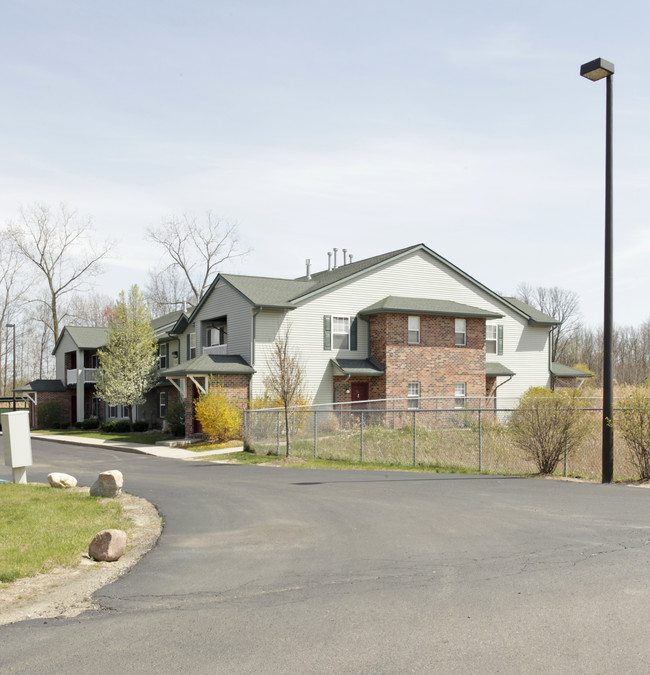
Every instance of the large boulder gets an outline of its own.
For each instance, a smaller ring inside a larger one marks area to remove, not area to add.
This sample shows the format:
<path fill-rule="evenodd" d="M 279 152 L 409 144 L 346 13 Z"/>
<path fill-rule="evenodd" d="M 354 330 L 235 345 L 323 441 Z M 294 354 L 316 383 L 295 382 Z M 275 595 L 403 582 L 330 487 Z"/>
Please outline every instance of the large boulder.
<path fill-rule="evenodd" d="M 89 546 L 88 555 L 96 561 L 106 561 L 110 562 L 119 560 L 126 551 L 127 537 L 126 532 L 116 529 L 108 529 L 100 532 L 94 537 Z"/>
<path fill-rule="evenodd" d="M 77 479 L 69 474 L 58 472 L 53 472 L 48 475 L 48 480 L 50 485 L 55 488 L 71 488 L 77 486 Z"/>
<path fill-rule="evenodd" d="M 90 489 L 90 495 L 98 497 L 115 497 L 121 493 L 123 484 L 123 477 L 121 472 L 117 470 L 111 470 L 100 473 L 97 480 L 93 484 Z"/>

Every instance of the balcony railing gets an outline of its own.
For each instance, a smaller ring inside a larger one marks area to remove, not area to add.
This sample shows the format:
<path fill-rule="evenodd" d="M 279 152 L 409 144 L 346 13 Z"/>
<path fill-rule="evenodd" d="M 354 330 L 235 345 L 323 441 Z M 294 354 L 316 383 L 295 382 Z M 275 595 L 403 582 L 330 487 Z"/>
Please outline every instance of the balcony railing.
<path fill-rule="evenodd" d="M 203 347 L 203 354 L 214 355 L 227 355 L 227 344 L 222 344 L 220 345 L 216 345 Z"/>
<path fill-rule="evenodd" d="M 80 371 L 77 369 L 73 369 L 67 370 L 66 375 L 66 383 L 69 385 L 77 384 L 78 378 L 78 373 L 82 371 L 83 377 L 83 381 L 86 383 L 95 383 L 97 380 L 97 369 L 93 368 L 85 368 Z"/>

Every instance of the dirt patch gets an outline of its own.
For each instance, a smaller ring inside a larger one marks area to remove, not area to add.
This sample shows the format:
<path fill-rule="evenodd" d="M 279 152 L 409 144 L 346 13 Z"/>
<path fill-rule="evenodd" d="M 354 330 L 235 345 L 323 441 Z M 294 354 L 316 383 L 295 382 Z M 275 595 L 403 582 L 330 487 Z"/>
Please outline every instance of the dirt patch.
<path fill-rule="evenodd" d="M 49 573 L 17 580 L 0 589 L 0 625 L 36 618 L 72 617 L 95 606 L 91 600 L 91 595 L 100 588 L 112 582 L 132 568 L 154 546 L 162 531 L 162 520 L 155 506 L 146 500 L 124 493 L 118 497 L 126 514 L 135 524 L 129 533 L 127 552 L 116 562 L 97 562 L 84 555 L 80 559 L 79 566 L 74 568 L 58 568 Z"/>

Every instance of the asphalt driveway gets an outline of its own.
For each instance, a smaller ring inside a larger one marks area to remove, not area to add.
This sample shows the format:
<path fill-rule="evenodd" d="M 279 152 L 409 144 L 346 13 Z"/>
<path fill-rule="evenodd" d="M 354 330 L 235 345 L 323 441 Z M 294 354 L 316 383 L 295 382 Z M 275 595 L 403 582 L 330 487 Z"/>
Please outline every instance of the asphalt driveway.
<path fill-rule="evenodd" d="M 5 673 L 80 673 L 99 669 L 130 673 L 403 673 L 408 672 L 579 673 L 646 673 L 650 668 L 650 490 L 632 487 L 464 475 L 286 469 L 188 462 L 35 441 L 33 445 L 35 465 L 28 471 L 29 481 L 44 481 L 53 469 L 74 474 L 82 485 L 90 485 L 101 470 L 118 469 L 125 475 L 125 490 L 156 503 L 166 522 L 159 544 L 131 572 L 94 595 L 102 608 L 72 619 L 36 620 L 0 627 L 0 672 Z M 3 466 L 0 477 L 10 478 L 10 470 Z"/>

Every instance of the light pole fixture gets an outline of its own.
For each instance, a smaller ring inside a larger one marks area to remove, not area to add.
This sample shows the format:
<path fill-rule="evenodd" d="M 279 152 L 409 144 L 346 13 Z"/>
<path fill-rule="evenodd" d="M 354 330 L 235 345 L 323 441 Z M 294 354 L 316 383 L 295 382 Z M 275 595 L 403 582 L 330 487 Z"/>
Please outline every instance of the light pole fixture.
<path fill-rule="evenodd" d="M 16 411 L 16 392 L 15 394 L 16 386 L 16 325 L 12 323 L 8 323 L 7 328 L 13 328 L 13 385 L 12 389 L 13 401 L 13 410 Z"/>
<path fill-rule="evenodd" d="M 580 75 L 594 81 L 606 78 L 606 128 L 605 177 L 605 235 L 604 258 L 604 313 L 603 336 L 603 410 L 602 433 L 602 483 L 611 483 L 613 479 L 613 373 L 612 369 L 613 357 L 612 353 L 613 339 L 613 246 L 612 169 L 612 77 L 614 73 L 614 64 L 601 58 L 598 58 L 581 66 Z"/>

